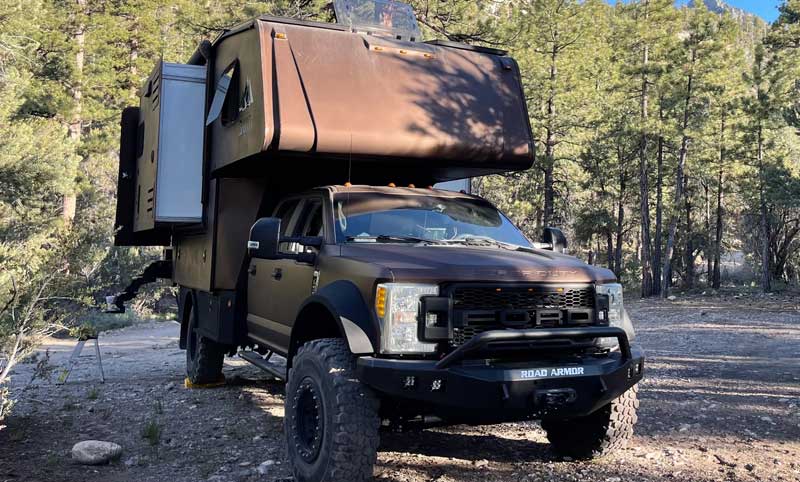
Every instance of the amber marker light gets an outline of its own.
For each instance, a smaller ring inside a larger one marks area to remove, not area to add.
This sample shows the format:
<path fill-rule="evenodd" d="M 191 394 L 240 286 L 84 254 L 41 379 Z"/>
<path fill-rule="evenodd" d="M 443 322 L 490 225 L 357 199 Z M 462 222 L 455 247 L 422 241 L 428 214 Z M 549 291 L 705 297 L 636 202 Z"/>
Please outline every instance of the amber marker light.
<path fill-rule="evenodd" d="M 344 187 L 350 187 L 353 185 L 349 182 L 345 182 L 347 183 L 344 183 Z"/>
<path fill-rule="evenodd" d="M 385 317 L 386 307 L 387 291 L 385 287 L 378 287 L 377 291 L 375 304 L 377 315 L 381 318 Z"/>
<path fill-rule="evenodd" d="M 285 39 L 287 38 L 285 33 L 281 33 L 279 32 L 275 34 L 275 37 L 278 39 Z"/>
<path fill-rule="evenodd" d="M 383 47 L 378 46 L 374 46 L 373 49 L 375 51 L 382 51 L 384 50 Z"/>
<path fill-rule="evenodd" d="M 392 182 L 393 183 L 389 183 L 388 186 L 388 187 L 393 188 L 397 187 L 396 186 L 396 184 Z"/>
<path fill-rule="evenodd" d="M 415 185 L 413 184 L 409 184 L 408 187 L 411 188 L 415 188 Z"/>
<path fill-rule="evenodd" d="M 429 53 L 425 53 L 423 54 L 426 59 L 433 59 L 434 57 L 434 55 Z"/>

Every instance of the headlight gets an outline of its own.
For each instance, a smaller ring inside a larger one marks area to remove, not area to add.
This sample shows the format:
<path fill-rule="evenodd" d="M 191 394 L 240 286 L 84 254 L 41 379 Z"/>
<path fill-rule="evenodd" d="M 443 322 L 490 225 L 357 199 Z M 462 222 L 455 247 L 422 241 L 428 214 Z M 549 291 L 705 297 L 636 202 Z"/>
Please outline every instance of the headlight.
<path fill-rule="evenodd" d="M 622 322 L 624 314 L 623 297 L 623 290 L 621 284 L 616 283 L 612 284 L 597 285 L 596 289 L 597 296 L 606 296 L 608 299 L 608 322 L 609 326 L 622 327 Z"/>
<path fill-rule="evenodd" d="M 607 297 L 608 303 L 608 322 L 609 326 L 622 328 L 626 331 L 629 341 L 633 341 L 635 334 L 632 325 L 625 311 L 623 303 L 623 290 L 621 284 L 615 283 L 609 284 L 597 285 L 596 290 L 597 296 L 602 296 Z M 600 340 L 600 345 L 607 348 L 613 348 L 618 345 L 618 341 L 614 338 L 604 338 Z"/>
<path fill-rule="evenodd" d="M 375 305 L 377 315 L 382 325 L 381 348 L 382 353 L 404 354 L 411 353 L 431 353 L 435 351 L 436 344 L 420 342 L 418 338 L 418 319 L 420 297 L 428 295 L 438 295 L 439 290 L 437 285 L 406 283 L 386 283 L 378 285 L 376 294 Z"/>

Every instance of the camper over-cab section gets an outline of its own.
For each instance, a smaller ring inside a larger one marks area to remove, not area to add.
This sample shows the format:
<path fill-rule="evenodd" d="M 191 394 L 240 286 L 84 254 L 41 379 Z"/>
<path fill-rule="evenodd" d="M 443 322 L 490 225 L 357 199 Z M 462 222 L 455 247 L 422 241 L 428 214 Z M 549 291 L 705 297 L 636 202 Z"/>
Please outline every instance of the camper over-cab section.
<path fill-rule="evenodd" d="M 262 16 L 221 36 L 216 42 L 212 69 L 213 97 L 206 122 L 209 126 L 211 171 L 218 176 L 249 177 L 255 172 L 275 169 L 275 161 L 281 154 L 315 159 L 313 168 L 327 170 L 333 166 L 348 167 L 347 163 L 355 163 L 365 170 L 386 169 L 387 164 L 424 170 L 435 181 L 464 177 L 464 169 L 476 174 L 525 169 L 532 163 L 532 145 L 518 67 L 513 59 L 499 51 L 439 42 L 421 42 L 403 38 L 356 32 L 341 24 L 311 23 Z"/>

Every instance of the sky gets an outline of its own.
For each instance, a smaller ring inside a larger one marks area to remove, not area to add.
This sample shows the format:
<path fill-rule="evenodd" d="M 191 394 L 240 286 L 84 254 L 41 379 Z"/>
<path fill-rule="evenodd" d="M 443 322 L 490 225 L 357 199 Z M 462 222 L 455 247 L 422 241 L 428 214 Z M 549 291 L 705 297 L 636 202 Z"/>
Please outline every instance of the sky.
<path fill-rule="evenodd" d="M 772 22 L 778 17 L 778 6 L 783 3 L 782 0 L 722 0 L 727 4 L 731 6 L 740 8 L 746 11 L 761 16 L 765 21 Z"/>

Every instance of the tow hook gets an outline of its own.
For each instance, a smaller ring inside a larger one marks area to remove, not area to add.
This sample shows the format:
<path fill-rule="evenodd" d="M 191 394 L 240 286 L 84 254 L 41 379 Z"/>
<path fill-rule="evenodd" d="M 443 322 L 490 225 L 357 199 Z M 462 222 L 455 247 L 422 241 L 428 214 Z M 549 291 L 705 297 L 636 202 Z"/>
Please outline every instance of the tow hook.
<path fill-rule="evenodd" d="M 575 390 L 570 388 L 562 388 L 556 389 L 539 390 L 535 392 L 535 405 L 540 409 L 564 407 L 575 402 L 577 398 L 577 394 Z"/>

